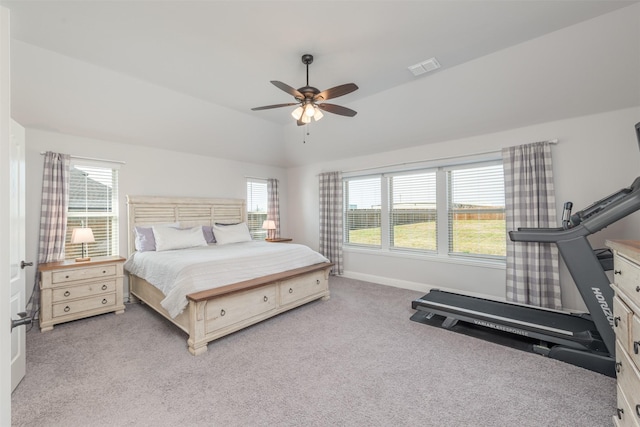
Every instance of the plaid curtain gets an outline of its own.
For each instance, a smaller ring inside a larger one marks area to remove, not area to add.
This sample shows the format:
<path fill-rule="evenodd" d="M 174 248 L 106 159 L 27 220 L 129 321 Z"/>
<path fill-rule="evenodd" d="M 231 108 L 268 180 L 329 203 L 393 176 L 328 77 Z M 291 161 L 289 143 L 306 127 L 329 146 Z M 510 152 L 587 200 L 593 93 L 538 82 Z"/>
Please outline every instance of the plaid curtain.
<path fill-rule="evenodd" d="M 46 152 L 44 161 L 41 204 L 41 212 L 38 260 L 38 264 L 64 260 L 65 239 L 67 222 L 67 213 L 69 197 L 70 155 L 50 152 Z M 36 273 L 34 288 L 30 299 L 31 309 L 31 317 L 35 319 L 35 315 L 39 309 L 40 296 L 39 283 L 39 274 Z"/>
<path fill-rule="evenodd" d="M 319 177 L 320 191 L 319 199 L 320 211 L 320 248 L 319 252 L 329 259 L 334 265 L 332 272 L 333 275 L 339 275 L 343 274 L 343 256 L 342 252 L 343 230 L 343 219 L 342 215 L 343 197 L 342 177 L 341 172 L 330 172 L 326 173 L 321 173 Z"/>
<path fill-rule="evenodd" d="M 551 150 L 549 143 L 539 142 L 520 146 L 505 148 L 502 151 L 504 166 L 506 225 L 507 230 L 515 230 L 519 227 L 538 228 L 552 228 L 557 226 L 554 185 L 553 180 Z M 562 308 L 559 275 L 558 249 L 554 243 L 514 242 L 507 239 L 507 300 L 515 302 L 557 309 Z"/>
<path fill-rule="evenodd" d="M 278 179 L 267 179 L 267 195 L 268 199 L 267 206 L 267 219 L 275 222 L 276 229 L 273 237 L 277 238 L 280 237 L 280 223 L 279 204 L 279 200 Z"/>

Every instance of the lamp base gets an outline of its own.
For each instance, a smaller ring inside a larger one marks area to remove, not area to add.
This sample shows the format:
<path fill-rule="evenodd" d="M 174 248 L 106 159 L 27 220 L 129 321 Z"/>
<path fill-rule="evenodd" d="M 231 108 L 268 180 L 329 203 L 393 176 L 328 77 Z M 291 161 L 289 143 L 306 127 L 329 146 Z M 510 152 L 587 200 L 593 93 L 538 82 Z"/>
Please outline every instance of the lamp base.
<path fill-rule="evenodd" d="M 91 258 L 89 257 L 85 257 L 81 258 L 77 258 L 76 257 L 75 262 L 86 262 L 91 260 Z"/>

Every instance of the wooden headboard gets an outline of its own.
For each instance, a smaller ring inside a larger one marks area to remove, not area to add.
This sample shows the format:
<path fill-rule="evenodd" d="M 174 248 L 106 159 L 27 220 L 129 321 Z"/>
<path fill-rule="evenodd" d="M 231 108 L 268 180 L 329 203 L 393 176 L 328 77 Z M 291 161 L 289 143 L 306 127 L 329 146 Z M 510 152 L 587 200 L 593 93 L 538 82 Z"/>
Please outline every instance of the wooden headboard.
<path fill-rule="evenodd" d="M 135 196 L 127 195 L 128 211 L 128 254 L 135 252 L 135 226 L 172 223 L 179 222 L 181 227 L 192 227 L 200 225 L 213 225 L 217 223 L 228 224 L 246 222 L 246 203 L 244 199 L 193 198 L 177 197 Z"/>

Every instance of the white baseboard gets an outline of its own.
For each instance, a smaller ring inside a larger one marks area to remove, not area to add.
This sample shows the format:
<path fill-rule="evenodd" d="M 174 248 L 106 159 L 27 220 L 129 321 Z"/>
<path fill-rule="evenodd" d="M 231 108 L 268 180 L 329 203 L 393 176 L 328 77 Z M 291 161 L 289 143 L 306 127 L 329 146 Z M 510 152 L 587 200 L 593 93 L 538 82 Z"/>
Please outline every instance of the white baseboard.
<path fill-rule="evenodd" d="M 344 271 L 342 277 L 374 283 L 404 289 L 412 290 L 427 293 L 432 289 L 437 289 L 462 294 L 501 301 L 505 301 L 505 298 L 501 298 L 476 292 L 463 291 L 458 289 L 449 288 L 441 286 L 423 283 L 414 282 L 392 278 L 349 271 Z"/>
<path fill-rule="evenodd" d="M 349 271 L 345 271 L 342 276 L 348 278 L 365 281 L 373 283 L 422 292 L 428 292 L 432 289 L 438 287 L 423 283 L 419 283 L 385 277 Z"/>

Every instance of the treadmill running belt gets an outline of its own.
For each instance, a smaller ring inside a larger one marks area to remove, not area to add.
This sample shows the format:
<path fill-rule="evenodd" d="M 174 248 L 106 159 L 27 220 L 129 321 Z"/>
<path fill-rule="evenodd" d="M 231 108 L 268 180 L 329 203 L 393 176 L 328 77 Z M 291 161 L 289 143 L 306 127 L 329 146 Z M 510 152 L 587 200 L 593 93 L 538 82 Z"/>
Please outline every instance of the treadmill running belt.
<path fill-rule="evenodd" d="M 429 307 L 429 303 L 452 307 L 456 309 L 468 310 L 494 316 L 498 316 L 569 332 L 576 333 L 587 331 L 597 334 L 597 329 L 591 320 L 575 315 L 559 313 L 559 312 L 496 301 L 446 292 L 439 291 L 432 291 L 420 299 L 416 305 L 420 305 L 420 301 L 426 301 L 425 308 Z"/>

